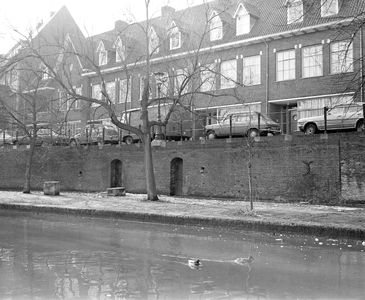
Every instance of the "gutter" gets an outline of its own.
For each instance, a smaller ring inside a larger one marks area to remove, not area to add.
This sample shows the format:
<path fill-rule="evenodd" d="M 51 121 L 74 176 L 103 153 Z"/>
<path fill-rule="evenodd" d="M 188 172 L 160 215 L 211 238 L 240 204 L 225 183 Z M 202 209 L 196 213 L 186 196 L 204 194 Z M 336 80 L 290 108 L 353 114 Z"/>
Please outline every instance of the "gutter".
<path fill-rule="evenodd" d="M 189 51 L 152 59 L 149 61 L 152 63 L 164 62 L 164 61 L 191 55 L 191 54 L 205 52 L 213 51 L 222 50 L 226 48 L 239 47 L 243 45 L 248 44 L 258 43 L 264 40 L 269 41 L 273 39 L 279 39 L 284 38 L 287 36 L 297 35 L 306 33 L 306 31 L 311 31 L 324 30 L 329 27 L 347 24 L 352 22 L 354 18 L 349 18 L 339 21 L 335 21 L 328 23 L 312 26 L 297 29 L 263 36 L 251 38 L 249 39 L 231 42 L 225 44 L 212 46 L 196 50 Z M 128 64 L 127 66 L 121 66 L 113 67 L 108 69 L 100 70 L 102 74 L 110 73 L 116 71 L 147 64 L 145 60 L 141 62 Z M 96 75 L 99 73 L 85 69 L 82 70 L 86 72 L 81 75 L 84 76 L 91 76 Z"/>
<path fill-rule="evenodd" d="M 364 41 L 363 34 L 363 28 L 364 26 L 363 23 L 360 29 L 360 61 L 361 75 L 360 84 L 361 102 L 364 102 L 364 79 L 365 81 L 364 74 L 364 49 L 363 45 Z"/>

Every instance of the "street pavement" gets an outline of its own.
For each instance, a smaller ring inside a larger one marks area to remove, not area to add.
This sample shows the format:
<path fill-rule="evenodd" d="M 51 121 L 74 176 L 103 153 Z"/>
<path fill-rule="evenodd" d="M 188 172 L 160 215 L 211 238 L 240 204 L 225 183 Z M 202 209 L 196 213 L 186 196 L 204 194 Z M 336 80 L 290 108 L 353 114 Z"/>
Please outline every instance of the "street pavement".
<path fill-rule="evenodd" d="M 301 203 L 254 202 L 254 210 L 250 211 L 250 202 L 237 200 L 178 197 L 159 195 L 159 201 L 146 201 L 146 195 L 140 194 L 128 194 L 124 196 L 108 196 L 104 193 L 83 193 L 61 192 L 61 195 L 55 196 L 44 195 L 40 190 L 27 194 L 17 191 L 0 191 L 0 208 L 3 213 L 6 209 L 28 211 L 34 213 L 52 213 L 82 215 L 93 217 L 112 218 L 118 218 L 137 221 L 167 223 L 196 226 L 220 226 L 242 230 L 257 230 L 273 232 L 273 234 L 287 232 L 334 237 L 352 238 L 365 240 L 365 207 L 356 207 L 313 205 Z"/>

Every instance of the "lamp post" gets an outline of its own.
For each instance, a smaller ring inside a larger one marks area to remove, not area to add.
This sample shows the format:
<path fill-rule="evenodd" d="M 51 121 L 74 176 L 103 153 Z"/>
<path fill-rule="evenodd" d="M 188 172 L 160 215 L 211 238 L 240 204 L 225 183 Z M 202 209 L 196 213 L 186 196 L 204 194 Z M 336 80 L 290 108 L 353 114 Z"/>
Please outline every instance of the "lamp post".
<path fill-rule="evenodd" d="M 164 82 L 166 82 L 166 79 L 164 79 L 164 73 L 160 72 L 156 72 L 155 74 L 156 82 L 158 93 L 158 107 L 157 118 L 157 122 L 161 123 L 160 102 L 161 98 L 161 87 Z M 162 132 L 161 125 L 157 125 L 156 131 L 155 140 L 164 140 L 165 138 L 163 133 Z"/>

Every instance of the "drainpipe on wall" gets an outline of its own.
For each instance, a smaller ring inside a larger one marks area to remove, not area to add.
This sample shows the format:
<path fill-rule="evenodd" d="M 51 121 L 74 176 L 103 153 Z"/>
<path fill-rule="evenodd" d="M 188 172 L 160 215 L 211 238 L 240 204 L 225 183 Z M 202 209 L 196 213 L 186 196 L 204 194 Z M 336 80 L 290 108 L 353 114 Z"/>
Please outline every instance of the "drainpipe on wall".
<path fill-rule="evenodd" d="M 360 30 L 360 59 L 361 77 L 360 88 L 361 98 L 361 102 L 364 102 L 364 88 L 363 84 L 365 79 L 364 76 L 364 55 L 363 42 L 364 44 L 363 35 L 363 29 L 364 25 L 362 23 Z"/>
<path fill-rule="evenodd" d="M 265 93 L 266 109 L 266 115 L 269 116 L 269 46 L 265 39 L 262 41 L 265 43 L 266 47 L 266 77 Z"/>

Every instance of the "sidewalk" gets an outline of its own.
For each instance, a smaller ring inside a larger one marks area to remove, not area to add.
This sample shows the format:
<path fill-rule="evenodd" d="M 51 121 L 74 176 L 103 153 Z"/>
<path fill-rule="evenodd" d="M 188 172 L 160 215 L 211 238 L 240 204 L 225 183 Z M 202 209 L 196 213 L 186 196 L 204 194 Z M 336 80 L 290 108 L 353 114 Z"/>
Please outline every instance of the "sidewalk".
<path fill-rule="evenodd" d="M 355 238 L 361 240 L 365 239 L 365 207 L 349 207 L 260 202 L 254 202 L 254 212 L 249 211 L 250 203 L 242 201 L 237 201 L 202 199 L 164 196 L 159 196 L 160 200 L 156 202 L 146 201 L 146 196 L 138 194 L 128 194 L 123 197 L 109 197 L 104 193 L 79 193 L 61 192 L 61 196 L 46 196 L 40 191 L 27 194 L 21 192 L 5 191 L 0 191 L 0 210 L 10 209 L 54 213 L 80 214 L 98 217 L 119 218 L 131 220 L 179 224 L 183 225 L 220 226 L 245 230 L 254 229 L 276 233 L 288 232 L 339 237 Z"/>

